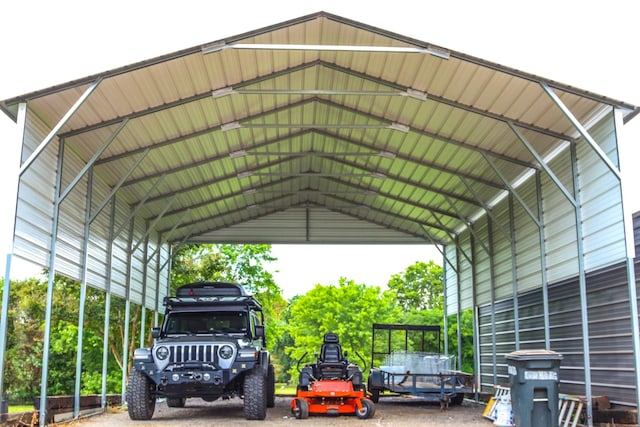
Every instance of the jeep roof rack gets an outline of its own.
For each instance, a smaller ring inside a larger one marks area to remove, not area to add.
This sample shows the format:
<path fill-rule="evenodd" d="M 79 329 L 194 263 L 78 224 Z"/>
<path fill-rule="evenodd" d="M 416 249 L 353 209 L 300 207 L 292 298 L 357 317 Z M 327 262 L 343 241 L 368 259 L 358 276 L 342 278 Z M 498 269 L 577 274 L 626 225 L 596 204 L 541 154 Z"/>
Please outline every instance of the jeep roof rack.
<path fill-rule="evenodd" d="M 215 304 L 216 306 L 226 305 L 230 306 L 235 305 L 243 305 L 258 311 L 262 311 L 262 306 L 253 296 L 249 295 L 243 296 L 198 296 L 176 297 L 164 297 L 163 304 L 168 308 L 172 308 L 175 306 L 203 306 Z"/>
<path fill-rule="evenodd" d="M 230 282 L 208 281 L 203 281 L 181 286 L 176 291 L 176 297 L 164 297 L 163 304 L 169 308 L 176 306 L 198 306 L 215 304 L 216 305 L 244 305 L 255 310 L 262 311 L 262 306 L 253 296 L 247 293 L 242 285 Z"/>
<path fill-rule="evenodd" d="M 236 283 L 215 281 L 203 281 L 201 282 L 197 282 L 179 287 L 176 292 L 176 297 L 188 297 L 211 296 L 249 296 L 242 285 Z"/>

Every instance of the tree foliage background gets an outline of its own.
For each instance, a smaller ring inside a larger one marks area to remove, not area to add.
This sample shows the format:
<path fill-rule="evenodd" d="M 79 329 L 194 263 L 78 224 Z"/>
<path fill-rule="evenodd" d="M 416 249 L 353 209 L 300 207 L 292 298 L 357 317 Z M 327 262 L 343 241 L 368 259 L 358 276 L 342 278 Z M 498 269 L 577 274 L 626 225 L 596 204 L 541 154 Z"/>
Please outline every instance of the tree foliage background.
<path fill-rule="evenodd" d="M 184 284 L 207 280 L 241 282 L 264 306 L 268 345 L 276 371 L 276 381 L 296 384 L 298 376 L 297 362 L 307 352 L 303 362 L 312 362 L 314 352 L 319 351 L 325 332 L 339 333 L 343 349 L 349 351 L 349 359 L 367 369 L 371 363 L 371 336 L 373 323 L 394 323 L 444 326 L 442 268 L 433 262 L 416 262 L 390 278 L 385 289 L 355 282 L 347 277 L 340 277 L 337 284 L 318 284 L 304 295 L 296 295 L 287 302 L 267 267 L 274 260 L 270 245 L 185 245 L 174 249 L 171 274 L 172 291 Z M 11 402 L 32 402 L 34 397 L 39 395 L 42 369 L 42 352 L 47 282 L 36 279 L 12 281 L 7 330 L 7 347 L 4 385 Z M 54 284 L 48 391 L 49 396 L 74 394 L 80 296 L 80 284 L 57 275 Z M 122 370 L 130 370 L 134 348 L 152 343 L 150 333 L 153 314 L 132 303 L 129 315 L 129 339 L 125 343 L 126 304 L 121 298 L 111 297 L 106 387 L 107 393 L 121 393 Z M 105 308 L 105 293 L 89 287 L 85 306 L 81 390 L 81 394 L 101 393 Z M 472 314 L 471 310 L 461 314 L 461 369 L 467 372 L 473 372 L 473 342 Z M 457 316 L 450 316 L 448 320 L 448 353 L 458 355 Z M 123 367 L 123 351 L 127 347 L 129 364 Z"/>

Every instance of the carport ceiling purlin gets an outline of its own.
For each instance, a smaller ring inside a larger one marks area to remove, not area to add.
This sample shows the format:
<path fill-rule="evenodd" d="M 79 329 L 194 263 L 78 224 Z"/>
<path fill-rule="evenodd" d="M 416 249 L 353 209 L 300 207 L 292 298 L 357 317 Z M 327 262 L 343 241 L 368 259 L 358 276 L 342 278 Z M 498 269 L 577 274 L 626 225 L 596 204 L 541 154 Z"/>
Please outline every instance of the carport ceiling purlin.
<path fill-rule="evenodd" d="M 627 120 L 638 111 L 632 106 L 323 12 L 319 13 L 149 60 L 2 102 L 4 111 L 15 117 L 18 103 L 28 101 L 30 109 L 53 128 L 84 93 L 95 88 L 57 134 L 86 163 L 100 150 L 105 149 L 94 164 L 94 175 L 109 185 L 131 206 L 140 206 L 140 214 L 170 241 L 230 241 L 229 234 L 219 235 L 220 230 L 242 225 L 254 241 L 273 242 L 281 230 L 292 226 L 284 212 L 305 214 L 307 228 L 316 209 L 345 222 L 364 221 L 393 234 L 392 243 L 450 243 L 457 232 L 494 203 L 516 180 L 540 167 L 521 137 L 543 158 L 579 133 L 544 88 L 549 87 L 581 123 L 586 123 L 614 107 L 621 108 Z M 345 233 L 342 243 L 356 243 L 361 235 Z M 327 241 L 320 231 L 307 241 Z M 237 238 L 246 242 L 246 233 Z"/>

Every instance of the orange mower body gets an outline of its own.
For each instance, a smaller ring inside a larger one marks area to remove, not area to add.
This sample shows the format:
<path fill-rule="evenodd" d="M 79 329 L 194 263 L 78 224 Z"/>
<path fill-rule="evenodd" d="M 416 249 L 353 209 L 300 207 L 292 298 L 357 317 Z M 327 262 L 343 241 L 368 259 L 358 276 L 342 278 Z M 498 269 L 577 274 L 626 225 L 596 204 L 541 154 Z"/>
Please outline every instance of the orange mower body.
<path fill-rule="evenodd" d="M 372 417 L 376 409 L 373 402 L 365 396 L 365 390 L 354 390 L 352 382 L 340 380 L 320 380 L 311 383 L 308 390 L 299 388 L 296 397 L 292 400 L 291 405 L 292 414 L 299 419 L 306 419 L 310 414 L 343 415 L 355 415 L 363 419 Z"/>

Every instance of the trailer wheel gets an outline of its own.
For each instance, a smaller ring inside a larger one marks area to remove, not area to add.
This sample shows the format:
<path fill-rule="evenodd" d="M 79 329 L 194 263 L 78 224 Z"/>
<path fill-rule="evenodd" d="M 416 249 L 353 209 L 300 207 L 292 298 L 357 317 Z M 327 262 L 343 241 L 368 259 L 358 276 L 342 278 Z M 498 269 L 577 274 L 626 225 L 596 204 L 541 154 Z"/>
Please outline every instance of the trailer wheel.
<path fill-rule="evenodd" d="M 362 406 L 362 410 L 356 409 L 356 414 L 358 418 L 363 419 L 371 418 L 375 413 L 375 406 L 373 402 L 371 400 L 367 399 L 362 399 L 361 402 Z"/>
<path fill-rule="evenodd" d="M 380 391 L 376 389 L 373 390 L 369 389 L 369 391 L 371 395 L 371 401 L 375 403 L 378 403 L 380 395 Z"/>
<path fill-rule="evenodd" d="M 464 393 L 456 393 L 456 395 L 451 398 L 451 403 L 455 405 L 459 405 L 463 403 L 464 397 Z"/>
<path fill-rule="evenodd" d="M 297 398 L 296 400 L 295 398 L 295 408 L 297 409 L 292 408 L 292 413 L 295 417 L 297 419 L 307 419 L 309 415 L 309 407 L 308 402 L 304 399 Z"/>

